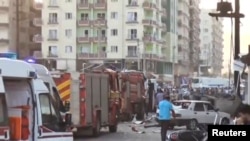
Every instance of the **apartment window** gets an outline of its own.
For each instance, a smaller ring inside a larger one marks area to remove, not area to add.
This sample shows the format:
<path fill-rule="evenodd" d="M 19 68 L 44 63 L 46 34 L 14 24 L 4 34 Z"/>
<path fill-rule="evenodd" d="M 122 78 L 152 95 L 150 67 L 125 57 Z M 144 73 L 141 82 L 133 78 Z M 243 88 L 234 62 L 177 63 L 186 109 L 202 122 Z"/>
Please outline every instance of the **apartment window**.
<path fill-rule="evenodd" d="M 96 3 L 105 3 L 105 0 L 96 0 Z"/>
<path fill-rule="evenodd" d="M 131 6 L 136 6 L 137 4 L 137 0 L 128 0 L 128 5 Z"/>
<path fill-rule="evenodd" d="M 49 54 L 52 55 L 57 55 L 57 46 L 49 46 Z"/>
<path fill-rule="evenodd" d="M 72 30 L 70 29 L 66 29 L 65 32 L 65 36 L 69 38 L 72 36 Z"/>
<path fill-rule="evenodd" d="M 84 30 L 84 37 L 89 37 L 89 31 L 88 30 Z"/>
<path fill-rule="evenodd" d="M 66 2 L 72 2 L 72 0 L 66 0 Z"/>
<path fill-rule="evenodd" d="M 73 49 L 72 50 L 72 46 L 65 46 L 65 53 L 72 53 Z"/>
<path fill-rule="evenodd" d="M 128 56 L 131 57 L 135 57 L 139 54 L 137 54 L 138 51 L 137 46 L 128 46 L 127 50 L 128 48 L 127 52 L 128 50 Z"/>
<path fill-rule="evenodd" d="M 137 39 L 137 29 L 130 29 L 128 32 L 128 39 Z"/>
<path fill-rule="evenodd" d="M 128 21 L 129 22 L 133 22 L 137 21 L 137 12 L 128 12 L 127 22 Z"/>
<path fill-rule="evenodd" d="M 98 13 L 97 16 L 98 19 L 105 19 L 105 13 Z"/>
<path fill-rule="evenodd" d="M 88 13 L 81 13 L 81 20 L 88 20 L 89 18 L 89 17 Z"/>
<path fill-rule="evenodd" d="M 107 37 L 106 36 L 106 30 L 101 30 L 101 35 L 100 36 L 103 38 Z M 99 30 L 97 31 L 97 35 L 99 35 Z"/>
<path fill-rule="evenodd" d="M 68 20 L 68 19 L 72 19 L 72 13 L 66 13 L 65 15 L 65 19 Z"/>
<path fill-rule="evenodd" d="M 111 29 L 111 36 L 117 36 L 118 34 L 118 30 L 116 29 Z"/>
<path fill-rule="evenodd" d="M 49 13 L 49 23 L 58 23 L 58 14 L 56 13 Z"/>
<path fill-rule="evenodd" d="M 111 46 L 111 52 L 113 53 L 117 53 L 118 51 L 118 46 Z"/>
<path fill-rule="evenodd" d="M 49 39 L 57 39 L 57 30 L 49 30 Z"/>
<path fill-rule="evenodd" d="M 111 19 L 118 19 L 118 12 L 111 12 Z"/>
<path fill-rule="evenodd" d="M 57 0 L 50 0 L 49 5 L 50 6 L 58 6 Z"/>
<path fill-rule="evenodd" d="M 83 47 L 84 46 L 80 47 L 80 52 L 83 53 L 90 53 L 91 49 L 90 51 L 90 47 L 85 47 L 87 46 Z"/>

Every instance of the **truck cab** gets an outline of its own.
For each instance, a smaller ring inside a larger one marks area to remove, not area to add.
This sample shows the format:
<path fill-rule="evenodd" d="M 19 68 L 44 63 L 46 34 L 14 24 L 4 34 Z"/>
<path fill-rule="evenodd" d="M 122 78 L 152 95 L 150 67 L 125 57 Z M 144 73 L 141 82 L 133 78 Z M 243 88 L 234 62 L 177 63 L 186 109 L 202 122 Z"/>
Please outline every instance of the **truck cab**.
<path fill-rule="evenodd" d="M 2 139 L 6 141 L 15 140 L 42 141 L 58 140 L 65 141 L 73 141 L 73 136 L 71 132 L 67 130 L 68 124 L 63 121 L 57 106 L 52 97 L 49 90 L 41 79 L 37 78 L 36 70 L 29 64 L 23 61 L 13 60 L 0 58 L 0 102 L 1 100 L 0 109 L 0 140 Z M 27 121 L 26 125 L 24 125 L 24 116 Z M 24 134 L 28 137 L 24 139 Z"/>

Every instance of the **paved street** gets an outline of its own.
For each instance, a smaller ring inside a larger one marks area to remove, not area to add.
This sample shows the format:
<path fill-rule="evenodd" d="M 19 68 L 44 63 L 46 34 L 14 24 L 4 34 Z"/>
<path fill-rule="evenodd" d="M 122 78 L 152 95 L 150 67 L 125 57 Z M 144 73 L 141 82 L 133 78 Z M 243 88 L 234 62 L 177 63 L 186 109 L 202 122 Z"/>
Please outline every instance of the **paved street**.
<path fill-rule="evenodd" d="M 158 127 L 145 128 L 140 125 L 135 125 L 138 130 L 141 131 L 145 131 L 145 133 L 143 134 L 138 133 L 131 130 L 131 124 L 127 123 L 121 123 L 118 128 L 118 132 L 116 133 L 108 133 L 107 129 L 104 129 L 101 136 L 97 138 L 86 138 L 86 137 L 75 139 L 75 141 L 83 141 L 81 140 L 88 141 L 159 141 L 160 139 L 160 128 Z"/>

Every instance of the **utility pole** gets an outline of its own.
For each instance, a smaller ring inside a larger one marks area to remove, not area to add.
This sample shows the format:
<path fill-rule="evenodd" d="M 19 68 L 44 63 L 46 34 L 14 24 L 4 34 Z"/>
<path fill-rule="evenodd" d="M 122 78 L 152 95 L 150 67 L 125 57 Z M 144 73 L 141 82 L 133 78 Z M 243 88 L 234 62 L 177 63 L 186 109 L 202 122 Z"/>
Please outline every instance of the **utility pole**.
<path fill-rule="evenodd" d="M 220 17 L 234 18 L 235 22 L 235 36 L 234 40 L 235 44 L 234 51 L 234 60 L 236 61 L 240 59 L 239 55 L 240 51 L 240 18 L 243 18 L 244 16 L 244 14 L 241 14 L 240 11 L 240 0 L 235 0 L 235 10 L 233 13 L 232 4 L 229 2 L 225 2 L 222 0 L 220 1 L 222 2 L 218 2 L 217 5 L 217 9 L 218 13 L 209 13 L 210 16 L 215 17 L 216 17 L 217 20 Z M 240 72 L 235 70 L 234 73 L 234 83 L 237 95 L 240 96 Z"/>
<path fill-rule="evenodd" d="M 20 4 L 19 0 L 16 0 L 16 49 L 17 59 L 20 59 L 20 52 L 19 47 L 20 49 L 19 42 L 19 34 L 20 36 L 19 31 L 19 18 L 20 20 L 19 15 L 19 4 Z"/>

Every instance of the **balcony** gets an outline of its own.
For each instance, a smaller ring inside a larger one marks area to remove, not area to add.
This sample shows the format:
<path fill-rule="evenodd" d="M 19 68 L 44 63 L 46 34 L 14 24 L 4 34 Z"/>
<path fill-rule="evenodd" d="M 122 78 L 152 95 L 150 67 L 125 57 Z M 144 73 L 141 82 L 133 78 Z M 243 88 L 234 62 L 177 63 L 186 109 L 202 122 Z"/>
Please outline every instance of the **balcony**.
<path fill-rule="evenodd" d="M 48 37 L 48 41 L 58 41 L 58 37 Z"/>
<path fill-rule="evenodd" d="M 0 43 L 7 44 L 9 43 L 9 39 L 0 37 Z"/>
<path fill-rule="evenodd" d="M 91 8 L 91 4 L 87 2 L 85 3 L 78 3 L 78 9 L 81 10 L 86 10 Z"/>
<path fill-rule="evenodd" d="M 9 8 L 9 6 L 5 5 L 0 5 L 0 11 L 4 11 L 8 12 Z"/>
<path fill-rule="evenodd" d="M 129 20 L 125 22 L 128 24 L 137 24 L 138 23 L 137 19 L 135 20 Z"/>
<path fill-rule="evenodd" d="M 107 41 L 107 37 L 103 36 L 101 37 L 95 37 L 93 38 L 93 42 L 98 43 L 106 43 Z"/>
<path fill-rule="evenodd" d="M 58 20 L 56 19 L 52 20 L 49 20 L 48 23 L 49 25 L 53 25 L 58 24 Z"/>
<path fill-rule="evenodd" d="M 91 21 L 87 19 L 82 19 L 84 20 L 78 20 L 78 26 L 90 26 Z"/>
<path fill-rule="evenodd" d="M 167 10 L 164 8 L 162 8 L 160 12 L 161 12 L 163 16 L 166 16 L 167 14 Z"/>
<path fill-rule="evenodd" d="M 144 1 L 142 6 L 143 6 L 144 9 L 149 10 L 154 10 L 155 7 L 156 9 L 156 5 L 151 2 L 147 1 Z"/>
<path fill-rule="evenodd" d="M 47 57 L 52 58 L 57 58 L 58 57 L 57 53 L 53 53 L 49 51 Z"/>
<path fill-rule="evenodd" d="M 138 7 L 139 6 L 137 1 L 132 1 L 126 6 L 129 7 Z"/>
<path fill-rule="evenodd" d="M 33 25 L 36 26 L 40 26 L 38 27 L 42 26 L 43 22 L 41 18 L 34 18 L 33 21 Z"/>
<path fill-rule="evenodd" d="M 151 53 L 146 53 L 142 55 L 144 56 L 143 57 L 147 59 L 154 60 L 160 60 L 160 59 L 159 55 Z"/>
<path fill-rule="evenodd" d="M 102 53 L 77 53 L 77 58 L 80 59 L 102 59 L 107 58 L 107 54 L 104 52 L 100 52 Z"/>
<path fill-rule="evenodd" d="M 91 40 L 91 38 L 89 37 L 78 37 L 77 39 L 78 43 L 89 43 Z"/>
<path fill-rule="evenodd" d="M 94 9 L 105 10 L 107 9 L 107 5 L 106 1 L 102 1 L 104 2 L 98 2 L 94 4 Z"/>
<path fill-rule="evenodd" d="M 144 19 L 143 21 L 142 19 L 142 24 L 146 26 L 152 26 L 156 24 L 156 21 L 155 21 L 148 19 Z"/>
<path fill-rule="evenodd" d="M 106 26 L 107 24 L 107 20 L 103 19 L 97 19 L 99 20 L 94 20 L 93 22 L 94 26 Z"/>
<path fill-rule="evenodd" d="M 129 41 L 139 41 L 139 40 L 136 34 L 131 34 L 133 35 L 129 35 L 126 40 Z"/>
<path fill-rule="evenodd" d="M 156 38 L 151 35 L 145 35 L 143 38 L 143 42 L 146 43 L 151 43 L 156 42 Z"/>
<path fill-rule="evenodd" d="M 33 4 L 33 8 L 37 10 L 42 10 L 43 8 L 43 3 L 39 2 L 34 2 Z"/>
<path fill-rule="evenodd" d="M 7 22 L 1 22 L 0 20 L 0 27 L 8 27 L 9 25 L 9 23 Z"/>
<path fill-rule="evenodd" d="M 128 53 L 126 57 L 126 58 L 131 59 L 139 58 L 137 57 L 139 56 L 137 52 L 129 51 L 128 52 Z"/>
<path fill-rule="evenodd" d="M 41 35 L 35 35 L 32 37 L 32 41 L 36 43 L 40 43 L 44 40 L 43 39 Z"/>

